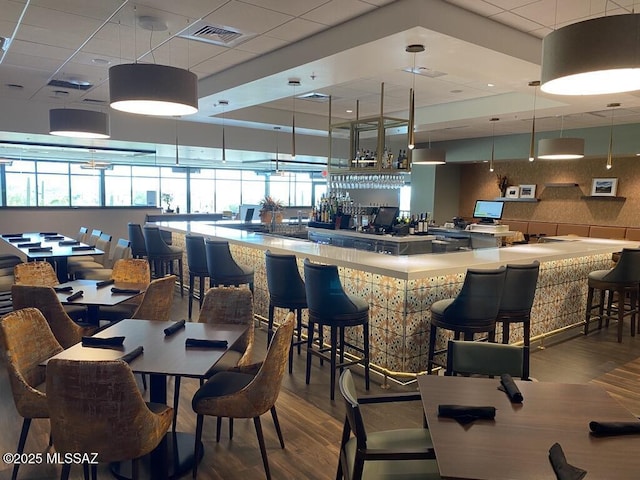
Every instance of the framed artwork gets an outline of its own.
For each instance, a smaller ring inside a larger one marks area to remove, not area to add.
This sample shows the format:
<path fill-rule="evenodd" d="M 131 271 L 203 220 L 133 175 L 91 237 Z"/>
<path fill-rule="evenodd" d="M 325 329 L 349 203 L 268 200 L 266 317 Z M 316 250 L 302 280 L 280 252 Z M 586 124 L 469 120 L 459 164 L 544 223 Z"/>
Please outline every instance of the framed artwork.
<path fill-rule="evenodd" d="M 505 197 L 508 198 L 518 198 L 520 194 L 520 190 L 519 186 L 508 186 L 506 190 Z"/>
<path fill-rule="evenodd" d="M 531 184 L 533 185 L 520 185 L 519 188 L 519 197 L 522 198 L 535 198 L 536 184 Z"/>
<path fill-rule="evenodd" d="M 591 196 L 616 196 L 618 178 L 593 178 L 592 183 Z"/>

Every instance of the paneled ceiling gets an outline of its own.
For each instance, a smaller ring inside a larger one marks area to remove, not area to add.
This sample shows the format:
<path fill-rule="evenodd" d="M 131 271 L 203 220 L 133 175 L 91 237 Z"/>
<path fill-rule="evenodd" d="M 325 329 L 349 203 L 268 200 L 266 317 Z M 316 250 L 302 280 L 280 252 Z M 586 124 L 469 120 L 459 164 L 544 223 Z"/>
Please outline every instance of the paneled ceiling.
<path fill-rule="evenodd" d="M 606 126 L 610 121 L 609 102 L 623 105 L 615 111 L 615 123 L 640 123 L 640 96 L 636 93 L 590 97 L 559 97 L 547 95 L 527 84 L 539 78 L 542 37 L 559 27 L 590 18 L 634 12 L 633 0 L 185 0 L 27 0 L 0 0 L 0 36 L 5 39 L 0 55 L 0 103 L 6 116 L 0 123 L 0 141 L 69 144 L 79 146 L 97 145 L 47 136 L 41 118 L 29 121 L 28 114 L 42 115 L 43 109 L 67 107 L 109 111 L 108 70 L 113 65 L 137 61 L 171 65 L 192 70 L 199 78 L 199 113 L 188 117 L 163 120 L 176 132 L 160 142 L 117 125 L 122 116 L 112 114 L 112 140 L 99 143 L 102 147 L 127 148 L 158 152 L 153 161 L 173 160 L 178 129 L 183 133 L 178 154 L 185 162 L 219 156 L 219 135 L 197 136 L 205 125 L 229 127 L 234 142 L 227 153 L 230 166 L 274 157 L 275 150 L 286 153 L 294 108 L 302 162 L 326 162 L 325 138 L 330 121 L 327 96 L 332 96 L 332 122 L 348 121 L 360 117 L 378 115 L 382 106 L 385 115 L 408 118 L 408 90 L 415 85 L 417 142 L 440 141 L 488 136 L 521 133 L 530 132 L 535 97 L 538 131 Z M 404 52 L 406 45 L 423 43 L 427 51 L 416 55 Z M 0 143 L 0 155 L 16 156 L 16 147 Z M 252 144 L 252 138 L 273 138 L 273 127 L 281 127 L 275 141 Z M 210 34 L 189 35 L 204 26 Z M 289 79 L 299 79 L 300 87 L 289 87 Z M 23 118 L 12 123 L 6 112 Z M 22 145 L 19 156 L 31 155 Z M 157 121 L 142 117 L 138 123 Z M 489 122 L 490 117 L 499 117 L 501 122 Z"/>

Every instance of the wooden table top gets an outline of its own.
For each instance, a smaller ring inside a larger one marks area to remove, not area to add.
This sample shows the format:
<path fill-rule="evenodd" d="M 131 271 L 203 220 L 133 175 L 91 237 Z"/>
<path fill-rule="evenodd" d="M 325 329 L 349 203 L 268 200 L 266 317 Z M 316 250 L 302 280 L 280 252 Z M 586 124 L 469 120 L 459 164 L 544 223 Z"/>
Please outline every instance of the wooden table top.
<path fill-rule="evenodd" d="M 66 292 L 56 292 L 57 296 L 61 303 L 66 304 L 96 306 L 113 306 L 135 297 L 143 293 L 147 286 L 146 284 L 130 283 L 119 282 L 99 288 L 97 286 L 98 280 L 80 279 L 82 280 L 75 280 L 63 283 L 56 287 L 72 287 L 72 291 Z M 114 294 L 111 290 L 112 287 L 131 289 L 136 289 L 140 291 L 139 293 Z M 66 300 L 70 295 L 81 290 L 83 291 L 83 296 L 70 302 Z"/>
<path fill-rule="evenodd" d="M 59 245 L 59 241 L 72 241 L 73 239 L 60 234 L 65 239 L 45 240 L 48 235 L 41 234 L 40 232 L 27 232 L 21 234 L 26 240 L 15 242 L 10 241 L 12 237 L 1 236 L 0 238 L 17 249 L 31 259 L 41 259 L 93 255 L 101 255 L 105 253 L 102 250 L 95 248 L 88 250 L 75 250 L 72 248 L 77 246 L 86 247 L 89 246 L 83 242 L 78 245 Z M 51 251 L 39 252 L 30 252 L 28 247 L 18 247 L 19 244 L 26 243 L 34 243 L 39 241 L 42 247 L 52 247 Z"/>
<path fill-rule="evenodd" d="M 221 324 L 211 325 L 203 323 L 186 322 L 185 328 L 168 337 L 164 335 L 164 329 L 175 322 L 168 322 L 133 319 L 125 319 L 96 334 L 97 337 L 125 336 L 124 347 L 119 349 L 84 347 L 79 343 L 58 354 L 52 358 L 83 360 L 111 360 L 116 359 L 142 345 L 145 352 L 130 363 L 133 372 L 166 375 L 176 375 L 199 378 L 204 377 L 208 370 L 217 363 L 227 350 L 234 345 L 249 327 L 245 325 L 233 324 Z M 217 340 L 228 340 L 228 349 L 196 348 L 185 348 L 185 338 Z"/>
<path fill-rule="evenodd" d="M 586 478 L 601 479 L 637 479 L 640 474 L 640 434 L 612 437 L 596 437 L 590 435 L 589 422 L 593 420 L 604 421 L 638 421 L 634 415 L 623 407 L 603 389 L 595 385 L 516 381 L 524 399 L 523 404 L 512 404 L 505 393 L 497 389 L 500 379 L 494 379 L 424 375 L 417 379 L 442 478 L 450 479 L 499 480 L 556 479 L 548 457 L 549 448 L 556 442 L 560 444 L 569 463 L 588 472 Z M 495 420 L 477 420 L 463 427 L 454 419 L 437 417 L 439 404 L 487 405 L 496 407 Z"/>

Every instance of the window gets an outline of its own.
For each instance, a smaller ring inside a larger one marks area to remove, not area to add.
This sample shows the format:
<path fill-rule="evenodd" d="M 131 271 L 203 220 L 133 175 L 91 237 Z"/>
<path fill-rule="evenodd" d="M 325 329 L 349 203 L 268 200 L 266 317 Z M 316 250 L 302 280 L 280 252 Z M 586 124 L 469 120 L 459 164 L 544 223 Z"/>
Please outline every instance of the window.
<path fill-rule="evenodd" d="M 101 174 L 102 170 L 96 169 L 85 169 L 81 168 L 80 164 L 70 164 L 71 206 L 101 206 L 100 198 L 101 186 Z"/>
<path fill-rule="evenodd" d="M 14 160 L 12 166 L 6 166 L 6 186 L 7 206 L 37 206 L 36 193 L 35 162 L 31 161 Z"/>
<path fill-rule="evenodd" d="M 118 165 L 114 165 L 112 169 L 104 170 L 105 182 L 105 206 L 126 206 L 133 205 L 132 198 L 132 182 L 131 173 L 132 169 L 130 166 Z M 152 205 L 156 206 L 156 202 L 154 197 Z"/>

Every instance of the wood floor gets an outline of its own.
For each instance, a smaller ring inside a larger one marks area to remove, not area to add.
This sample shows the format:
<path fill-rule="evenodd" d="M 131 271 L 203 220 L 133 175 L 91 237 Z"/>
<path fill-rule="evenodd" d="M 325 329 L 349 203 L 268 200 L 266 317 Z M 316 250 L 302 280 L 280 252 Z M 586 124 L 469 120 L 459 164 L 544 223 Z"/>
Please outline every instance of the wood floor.
<path fill-rule="evenodd" d="M 295 355 L 294 374 L 285 374 L 282 390 L 276 405 L 285 441 L 286 449 L 280 449 L 270 415 L 263 416 L 262 422 L 273 479 L 298 479 L 327 480 L 335 477 L 344 408 L 337 393 L 335 402 L 330 402 L 328 388 L 329 370 L 326 364 L 322 368 L 315 358 L 310 385 L 305 385 L 304 376 L 304 349 L 301 356 Z M 538 380 L 578 383 L 592 382 L 602 386 L 631 411 L 640 414 L 640 336 L 632 338 L 626 328 L 622 345 L 616 342 L 616 330 L 614 325 L 608 329 L 585 336 L 579 335 L 560 343 L 546 342 L 546 349 L 535 349 L 532 354 L 531 375 Z M 220 443 L 215 442 L 215 419 L 206 418 L 203 437 L 205 454 L 199 468 L 198 479 L 263 479 L 264 472 L 252 420 L 235 420 L 233 440 L 228 439 L 227 421 L 223 422 L 223 430 Z M 412 404 L 369 406 L 364 410 L 367 427 L 371 430 L 421 425 L 422 417 L 419 401 Z M 0 367 L 0 453 L 15 451 L 22 421 L 15 410 L 3 363 Z M 189 403 L 197 387 L 197 380 L 182 379 L 178 431 L 195 432 L 195 416 Z M 26 447 L 26 452 L 46 452 L 48 440 L 48 420 L 34 420 Z M 21 466 L 18 479 L 59 479 L 60 469 L 56 465 Z M 176 297 L 173 319 L 186 318 L 186 299 Z M 257 355 L 263 355 L 266 348 L 266 332 L 262 329 L 256 332 Z M 0 480 L 10 478 L 12 468 L 0 461 Z M 401 385 L 391 384 L 391 391 L 416 390 L 416 384 Z M 381 377 L 373 376 L 371 393 L 381 393 Z M 100 478 L 112 478 L 106 467 L 100 466 Z M 72 468 L 72 478 L 82 478 L 81 468 Z M 356 376 L 357 387 L 364 393 L 364 383 L 361 377 Z M 169 380 L 169 392 L 173 391 L 173 381 Z"/>

